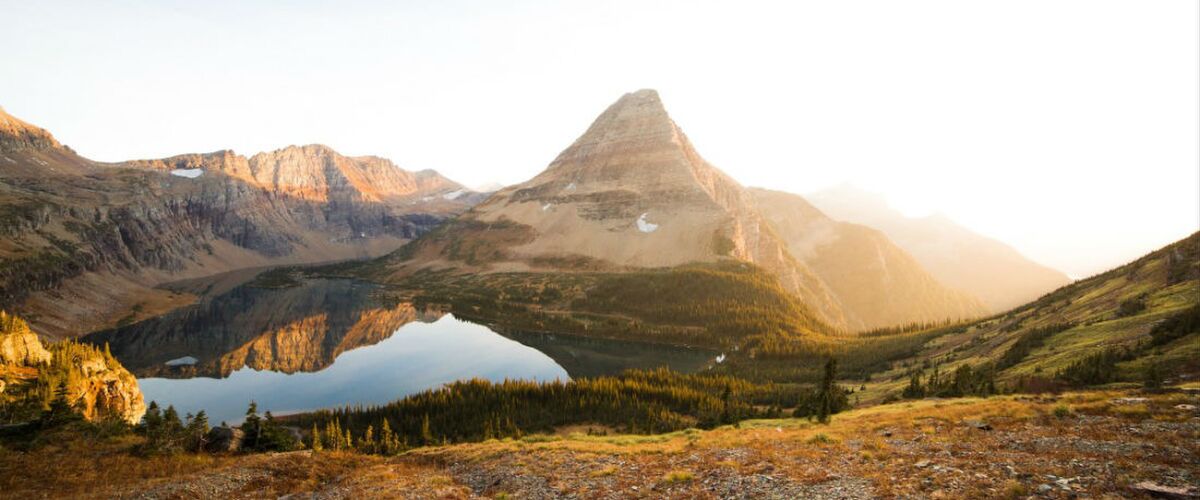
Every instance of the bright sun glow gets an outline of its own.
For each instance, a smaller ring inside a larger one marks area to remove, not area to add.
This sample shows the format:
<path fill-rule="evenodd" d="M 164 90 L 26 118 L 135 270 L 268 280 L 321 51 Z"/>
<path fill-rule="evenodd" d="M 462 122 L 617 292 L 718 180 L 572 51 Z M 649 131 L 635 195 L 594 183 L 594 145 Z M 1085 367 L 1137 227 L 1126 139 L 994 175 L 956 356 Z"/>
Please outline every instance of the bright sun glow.
<path fill-rule="evenodd" d="M 307 143 L 325 143 L 345 153 L 383 155 L 410 169 L 433 168 L 466 185 L 521 182 L 537 173 L 589 125 L 591 118 L 625 92 L 647 87 L 658 89 L 672 114 L 705 157 L 743 183 L 805 193 L 847 182 L 884 194 L 897 209 L 912 214 L 941 213 L 979 232 L 1008 242 L 1032 258 L 1075 275 L 1086 275 L 1128 260 L 1200 229 L 1200 133 L 1198 5 L 1196 1 L 1036 1 L 1009 2 L 722 2 L 522 2 L 295 3 L 251 6 L 240 2 L 2 3 L 5 62 L 0 67 L 0 102 L 10 113 L 49 129 L 84 156 L 108 161 L 227 149 L 248 153 Z"/>

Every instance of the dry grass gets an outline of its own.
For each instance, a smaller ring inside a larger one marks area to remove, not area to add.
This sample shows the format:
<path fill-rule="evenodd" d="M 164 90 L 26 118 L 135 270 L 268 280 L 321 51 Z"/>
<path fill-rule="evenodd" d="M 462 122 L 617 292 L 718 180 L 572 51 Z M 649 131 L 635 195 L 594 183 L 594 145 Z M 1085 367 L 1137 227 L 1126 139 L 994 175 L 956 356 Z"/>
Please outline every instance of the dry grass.
<path fill-rule="evenodd" d="M 1034 492 L 1052 476 L 1072 478 L 1072 494 L 1084 496 L 1128 495 L 1127 485 L 1144 479 L 1170 483 L 1173 478 L 1200 477 L 1200 434 L 1194 413 L 1174 408 L 1181 403 L 1195 404 L 1199 396 L 1180 393 L 1143 394 L 1115 391 L 1092 391 L 1052 397 L 1013 396 L 984 399 L 925 400 L 870 407 L 835 415 L 829 426 L 794 419 L 758 420 L 708 431 L 690 430 L 654 436 L 568 434 L 417 449 L 390 459 L 345 453 L 137 458 L 125 451 L 138 439 L 131 436 L 104 441 L 71 440 L 28 453 L 0 451 L 0 469 L 20 473 L 0 475 L 4 495 L 68 497 L 168 489 L 180 484 L 207 484 L 246 474 L 253 478 L 225 489 L 225 498 L 276 496 L 299 492 L 330 492 L 364 498 L 419 492 L 425 497 L 464 498 L 470 495 L 555 496 L 570 492 L 585 496 L 661 496 L 682 498 L 710 496 L 721 483 L 747 487 L 737 479 L 771 477 L 770 488 L 796 488 L 852 479 L 870 495 L 963 498 L 1021 498 Z M 1146 401 L 1116 401 L 1128 397 L 1146 397 Z M 750 492 L 766 495 L 794 489 Z M 991 430 L 978 428 L 985 421 Z"/>

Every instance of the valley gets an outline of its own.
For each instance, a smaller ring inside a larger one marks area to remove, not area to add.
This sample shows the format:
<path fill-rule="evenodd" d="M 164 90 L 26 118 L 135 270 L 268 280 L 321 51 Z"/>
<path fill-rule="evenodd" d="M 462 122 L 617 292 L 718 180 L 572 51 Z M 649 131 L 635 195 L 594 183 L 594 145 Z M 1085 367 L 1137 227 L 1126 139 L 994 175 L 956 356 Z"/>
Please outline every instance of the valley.
<path fill-rule="evenodd" d="M 1115 269 L 1074 283 L 1005 246 L 946 221 L 908 219 L 854 193 L 797 194 L 744 186 L 703 159 L 652 89 L 622 95 L 538 175 L 493 193 L 476 193 L 430 170 L 411 172 L 377 156 L 349 157 L 321 145 L 294 146 L 246 157 L 229 151 L 114 163 L 88 161 L 38 128 L 3 113 L 0 176 L 0 291 L 4 312 L 0 344 L 4 427 L 0 427 L 0 465 L 56 463 L 90 479 L 100 463 L 131 475 L 87 495 L 156 498 L 305 494 L 318 498 L 375 496 L 484 497 L 674 497 L 950 498 L 1153 494 L 1145 487 L 1185 488 L 1196 481 L 1196 384 L 1200 368 L 1200 232 Z M 38 488 L 24 476 L 0 479 L 9 492 Z M 80 482 L 56 482 L 59 495 L 82 495 Z M 89 448 L 94 464 L 66 455 Z"/>

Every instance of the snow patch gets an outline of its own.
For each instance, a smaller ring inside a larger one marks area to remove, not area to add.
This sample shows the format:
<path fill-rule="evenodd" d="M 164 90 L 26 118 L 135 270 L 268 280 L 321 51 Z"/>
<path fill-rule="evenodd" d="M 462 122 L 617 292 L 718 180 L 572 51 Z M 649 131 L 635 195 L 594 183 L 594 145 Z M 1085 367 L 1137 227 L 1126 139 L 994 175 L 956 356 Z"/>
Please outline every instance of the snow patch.
<path fill-rule="evenodd" d="M 637 219 L 636 223 L 639 230 L 644 233 L 650 233 L 656 231 L 660 225 L 647 222 L 646 219 L 648 213 L 644 213 Z"/>
<path fill-rule="evenodd" d="M 175 169 L 170 171 L 170 175 L 181 177 L 193 179 L 200 177 L 203 173 L 203 169 L 196 168 L 198 169 Z"/>
<path fill-rule="evenodd" d="M 572 182 L 567 185 L 565 189 L 568 191 L 575 191 L 576 189 L 576 182 Z"/>
<path fill-rule="evenodd" d="M 553 206 L 552 203 L 547 203 L 541 206 L 542 211 L 547 211 Z"/>
<path fill-rule="evenodd" d="M 444 200 L 453 200 L 458 198 L 466 193 L 465 189 L 461 189 L 444 194 L 443 195 Z"/>
<path fill-rule="evenodd" d="M 5 156 L 5 160 L 9 162 L 14 164 L 18 162 L 17 161 L 7 156 Z"/>
<path fill-rule="evenodd" d="M 173 359 L 165 362 L 164 364 L 168 366 L 188 366 L 196 364 L 198 362 L 197 358 L 190 356 L 184 356 L 184 357 Z"/>
<path fill-rule="evenodd" d="M 715 358 L 715 362 L 719 364 L 724 362 L 726 358 L 726 354 L 722 353 Z"/>

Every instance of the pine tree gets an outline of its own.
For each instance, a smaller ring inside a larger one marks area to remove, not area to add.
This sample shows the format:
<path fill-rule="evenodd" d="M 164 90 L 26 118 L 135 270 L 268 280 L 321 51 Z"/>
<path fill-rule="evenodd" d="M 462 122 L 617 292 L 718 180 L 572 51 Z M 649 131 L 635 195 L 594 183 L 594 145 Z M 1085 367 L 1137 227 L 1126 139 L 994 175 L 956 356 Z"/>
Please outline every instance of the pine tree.
<path fill-rule="evenodd" d="M 831 415 L 839 410 L 837 407 L 835 391 L 841 391 L 836 386 L 837 363 L 835 359 L 829 358 L 826 363 L 824 369 L 824 375 L 820 385 L 817 397 L 817 411 L 816 416 L 818 421 L 822 423 L 828 423 Z"/>
<path fill-rule="evenodd" d="M 206 438 L 210 429 L 208 419 L 205 411 L 201 410 L 193 417 L 189 416 L 186 431 L 188 441 L 186 446 L 190 451 L 197 452 L 203 452 L 207 443 Z"/>
<path fill-rule="evenodd" d="M 366 453 L 376 453 L 376 445 L 373 425 L 368 425 L 362 438 L 359 443 L 359 451 Z"/>
<path fill-rule="evenodd" d="M 430 427 L 429 414 L 424 414 L 421 426 L 421 432 L 422 444 L 426 445 L 430 445 L 434 444 L 434 439 Z"/>
<path fill-rule="evenodd" d="M 323 446 L 322 439 L 320 432 L 315 421 L 314 420 L 310 434 L 310 448 L 314 451 L 318 452 L 323 450 Z"/>

